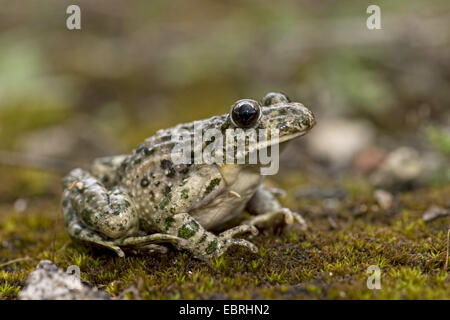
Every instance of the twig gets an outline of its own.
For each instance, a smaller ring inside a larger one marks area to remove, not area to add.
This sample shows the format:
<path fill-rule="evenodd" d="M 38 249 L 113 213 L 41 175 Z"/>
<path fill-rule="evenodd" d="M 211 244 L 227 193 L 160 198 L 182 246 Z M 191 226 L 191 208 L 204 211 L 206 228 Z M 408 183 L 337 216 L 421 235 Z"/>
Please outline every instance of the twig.
<path fill-rule="evenodd" d="M 2 264 L 0 264 L 0 268 L 4 267 L 11 264 L 15 264 L 14 263 L 26 260 L 28 260 L 31 258 L 27 256 L 25 257 L 14 259 Z"/>
<path fill-rule="evenodd" d="M 448 265 L 449 256 L 450 242 L 450 228 L 448 229 L 447 238 L 447 246 L 446 259 L 444 267 L 444 270 L 447 271 Z"/>

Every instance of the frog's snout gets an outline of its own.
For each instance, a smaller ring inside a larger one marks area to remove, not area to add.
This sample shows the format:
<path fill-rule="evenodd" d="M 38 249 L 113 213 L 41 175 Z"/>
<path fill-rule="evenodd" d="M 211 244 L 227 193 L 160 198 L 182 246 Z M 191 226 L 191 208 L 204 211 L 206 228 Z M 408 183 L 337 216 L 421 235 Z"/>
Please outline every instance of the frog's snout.
<path fill-rule="evenodd" d="M 315 117 L 312 111 L 305 107 L 304 108 L 304 117 L 305 119 L 303 120 L 308 128 L 310 129 L 315 126 L 316 122 Z"/>
<path fill-rule="evenodd" d="M 304 106 L 303 104 L 299 103 L 290 103 L 288 107 L 287 107 L 290 112 L 295 120 L 293 122 L 294 127 L 295 125 L 297 131 L 304 132 L 309 131 L 316 123 L 315 117 L 311 110 Z"/>

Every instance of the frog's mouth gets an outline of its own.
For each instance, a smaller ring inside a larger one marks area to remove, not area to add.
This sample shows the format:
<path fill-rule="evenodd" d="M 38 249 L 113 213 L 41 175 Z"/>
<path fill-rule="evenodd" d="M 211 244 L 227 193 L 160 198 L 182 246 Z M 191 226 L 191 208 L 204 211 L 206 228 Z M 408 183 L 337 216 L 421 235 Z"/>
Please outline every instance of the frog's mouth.
<path fill-rule="evenodd" d="M 265 148 L 270 148 L 274 146 L 275 145 L 287 145 L 287 142 L 300 137 L 306 134 L 309 130 L 305 130 L 307 131 L 298 132 L 293 134 L 287 135 L 285 135 L 277 139 L 262 142 L 258 142 L 258 145 L 256 149 L 258 151 Z"/>

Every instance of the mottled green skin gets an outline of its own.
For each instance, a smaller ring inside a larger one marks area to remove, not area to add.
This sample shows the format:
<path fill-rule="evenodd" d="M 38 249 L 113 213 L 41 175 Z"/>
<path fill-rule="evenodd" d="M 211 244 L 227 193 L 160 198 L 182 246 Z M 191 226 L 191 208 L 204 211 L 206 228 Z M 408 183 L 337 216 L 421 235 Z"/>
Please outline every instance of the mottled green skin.
<path fill-rule="evenodd" d="M 218 164 L 207 164 L 175 165 L 171 160 L 171 152 L 176 142 L 175 138 L 181 130 L 194 134 L 194 122 L 160 130 L 141 144 L 129 155 L 97 159 L 89 172 L 78 169 L 73 170 L 64 180 L 63 211 L 66 228 L 73 238 L 102 245 L 116 251 L 119 256 L 124 256 L 122 247 L 129 247 L 165 251 L 164 247 L 154 244 L 169 242 L 180 248 L 190 251 L 195 257 L 205 260 L 223 254 L 231 244 L 244 246 L 255 252 L 257 248 L 247 240 L 232 238 L 238 234 L 249 232 L 257 234 L 256 225 L 270 220 L 278 214 L 284 215 L 287 223 L 297 222 L 305 223 L 299 215 L 280 205 L 271 192 L 263 186 L 258 165 Z M 315 123 L 313 114 L 300 103 L 290 103 L 284 95 L 275 93 L 263 98 L 262 116 L 255 127 L 259 129 L 280 129 L 280 143 L 284 143 L 307 132 Z M 195 122 L 200 130 L 215 129 L 222 131 L 235 128 L 227 114 Z M 245 208 L 256 217 L 217 235 L 211 231 L 223 230 L 242 214 Z M 208 146 L 208 141 L 202 147 Z"/>

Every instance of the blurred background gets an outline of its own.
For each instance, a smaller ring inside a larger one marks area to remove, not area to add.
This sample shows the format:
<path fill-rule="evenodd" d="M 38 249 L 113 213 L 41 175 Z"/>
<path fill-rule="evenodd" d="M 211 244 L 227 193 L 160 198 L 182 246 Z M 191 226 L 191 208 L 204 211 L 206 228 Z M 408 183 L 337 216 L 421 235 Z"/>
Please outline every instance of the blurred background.
<path fill-rule="evenodd" d="M 60 177 L 71 168 L 91 162 L 94 157 L 127 152 L 158 129 L 227 112 L 234 101 L 243 98 L 261 99 L 268 91 L 280 91 L 309 107 L 316 115 L 318 124 L 310 134 L 292 144 L 283 155 L 280 176 L 294 186 L 351 176 L 390 190 L 449 183 L 450 127 L 450 1 L 376 1 L 381 9 L 381 30 L 370 30 L 366 27 L 367 7 L 374 3 L 363 1 L 229 1 L 225 2 L 211 1 L 52 1 L 39 1 L 1 1 L 0 20 L 0 185 L 0 202 L 23 206 L 22 198 L 49 196 L 53 199 L 61 193 Z M 81 7 L 81 30 L 66 29 L 66 9 L 72 3 Z"/>

